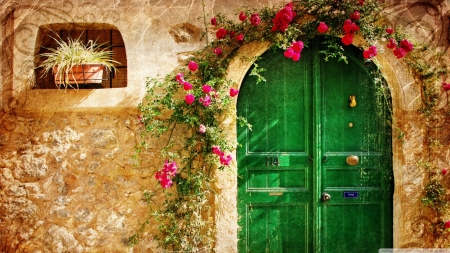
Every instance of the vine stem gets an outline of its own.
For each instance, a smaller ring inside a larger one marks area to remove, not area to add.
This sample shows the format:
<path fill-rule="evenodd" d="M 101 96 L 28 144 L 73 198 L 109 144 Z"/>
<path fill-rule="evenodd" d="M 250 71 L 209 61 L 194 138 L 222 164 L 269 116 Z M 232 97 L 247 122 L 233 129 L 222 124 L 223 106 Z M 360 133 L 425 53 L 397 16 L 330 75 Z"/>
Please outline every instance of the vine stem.
<path fill-rule="evenodd" d="M 202 0 L 203 16 L 203 18 L 205 29 L 206 44 L 209 44 L 208 30 L 207 25 L 206 19 L 205 4 L 204 0 Z"/>

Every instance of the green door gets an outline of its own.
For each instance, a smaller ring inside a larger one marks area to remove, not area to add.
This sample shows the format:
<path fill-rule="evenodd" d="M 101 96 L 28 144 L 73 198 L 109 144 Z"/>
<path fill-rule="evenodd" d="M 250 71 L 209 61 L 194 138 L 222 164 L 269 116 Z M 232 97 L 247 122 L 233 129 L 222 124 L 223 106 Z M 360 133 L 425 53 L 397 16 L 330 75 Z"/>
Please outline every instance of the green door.
<path fill-rule="evenodd" d="M 353 253 L 378 252 L 379 248 L 392 248 L 392 210 L 391 137 L 389 125 L 389 114 L 383 96 L 379 93 L 369 72 L 363 67 L 362 51 L 352 47 L 346 47 L 348 64 L 336 60 L 324 61 L 318 52 L 320 43 L 310 43 L 310 47 L 304 49 L 300 61 L 296 62 L 285 58 L 282 52 L 266 51 L 257 65 L 267 70 L 263 74 L 267 81 L 256 84 L 256 77 L 248 75 L 241 86 L 237 109 L 238 116 L 245 116 L 252 126 L 252 130 L 238 126 L 238 183 L 239 245 L 239 252 L 308 252 Z"/>

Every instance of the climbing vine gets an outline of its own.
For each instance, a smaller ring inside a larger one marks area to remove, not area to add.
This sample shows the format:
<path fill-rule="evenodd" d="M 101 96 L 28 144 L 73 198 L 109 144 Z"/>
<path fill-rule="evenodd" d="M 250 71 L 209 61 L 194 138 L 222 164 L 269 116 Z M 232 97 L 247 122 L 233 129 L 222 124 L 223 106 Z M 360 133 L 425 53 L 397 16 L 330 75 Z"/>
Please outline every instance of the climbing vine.
<path fill-rule="evenodd" d="M 226 170 L 234 160 L 231 154 L 236 144 L 228 140 L 223 122 L 224 116 L 234 114 L 230 109 L 239 92 L 236 83 L 226 79 L 226 71 L 231 60 L 242 45 L 255 41 L 267 42 L 271 49 L 284 49 L 284 57 L 300 62 L 302 50 L 308 50 L 308 43 L 314 36 L 324 36 L 328 38 L 325 43 L 326 49 L 320 52 L 325 59 L 336 58 L 345 61 L 344 47 L 352 44 L 357 36 L 364 38 L 365 44 L 361 52 L 367 61 L 375 60 L 379 49 L 372 43 L 384 41 L 385 47 L 398 59 L 404 58 L 421 80 L 424 105 L 420 111 L 427 117 L 431 117 L 438 103 L 438 93 L 433 87 L 435 77 L 447 73 L 444 69 L 429 69 L 406 34 L 383 25 L 384 21 L 382 8 L 376 0 L 309 0 L 292 2 L 280 7 L 259 9 L 243 8 L 238 16 L 238 22 L 219 13 L 208 22 L 204 14 L 205 29 L 205 47 L 193 54 L 184 67 L 162 78 L 151 78 L 146 81 L 147 93 L 140 107 L 140 120 L 143 126 L 142 141 L 137 148 L 138 156 L 146 150 L 151 142 L 157 142 L 161 147 L 160 166 L 155 173 L 156 191 L 146 191 L 144 197 L 150 206 L 149 216 L 143 221 L 142 226 L 129 240 L 131 245 L 138 243 L 147 225 L 156 223 L 160 233 L 154 237 L 159 247 L 168 250 L 190 252 L 211 251 L 214 245 L 214 211 L 211 204 L 215 194 L 213 185 L 215 172 L 219 170 Z M 431 183 L 426 187 L 423 202 L 440 213 L 446 213 L 446 193 L 429 169 Z M 258 69 L 256 63 L 251 74 L 257 76 L 259 81 L 264 81 L 264 69 Z M 245 118 L 237 117 L 238 124 L 251 128 L 251 122 L 247 122 Z M 209 40 L 209 36 L 215 36 L 214 40 Z M 252 61 L 256 59 L 242 59 Z"/>

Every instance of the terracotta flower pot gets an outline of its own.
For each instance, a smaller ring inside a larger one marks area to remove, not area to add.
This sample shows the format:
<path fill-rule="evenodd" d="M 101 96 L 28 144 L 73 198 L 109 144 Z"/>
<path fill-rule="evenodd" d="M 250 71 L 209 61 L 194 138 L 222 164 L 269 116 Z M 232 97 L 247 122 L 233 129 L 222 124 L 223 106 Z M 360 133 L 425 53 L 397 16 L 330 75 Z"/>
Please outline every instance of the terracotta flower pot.
<path fill-rule="evenodd" d="M 67 73 L 64 71 L 61 73 L 57 73 L 57 67 L 54 67 L 53 69 L 55 84 L 60 85 L 65 83 L 68 84 L 97 84 L 102 83 L 103 79 L 103 72 L 106 66 L 99 64 L 87 64 L 83 65 L 76 65 L 71 68 Z"/>

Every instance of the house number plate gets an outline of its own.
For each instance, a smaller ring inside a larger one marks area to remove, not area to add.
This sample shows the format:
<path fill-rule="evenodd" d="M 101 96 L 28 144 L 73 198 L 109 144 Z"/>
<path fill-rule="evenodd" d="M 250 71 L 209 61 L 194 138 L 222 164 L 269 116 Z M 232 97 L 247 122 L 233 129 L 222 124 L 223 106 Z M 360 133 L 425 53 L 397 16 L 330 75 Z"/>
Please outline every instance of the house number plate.
<path fill-rule="evenodd" d="M 359 196 L 359 192 L 355 191 L 344 191 L 343 194 L 343 198 L 349 199 L 358 198 Z"/>

